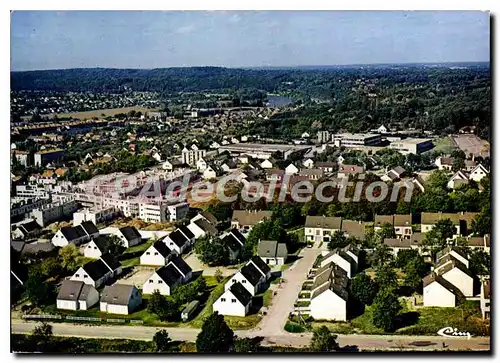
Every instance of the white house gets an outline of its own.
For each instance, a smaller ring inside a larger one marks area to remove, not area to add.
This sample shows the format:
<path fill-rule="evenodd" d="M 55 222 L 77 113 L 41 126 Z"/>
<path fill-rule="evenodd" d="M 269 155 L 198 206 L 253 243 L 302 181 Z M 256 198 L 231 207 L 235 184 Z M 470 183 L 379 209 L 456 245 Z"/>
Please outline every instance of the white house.
<path fill-rule="evenodd" d="M 239 283 L 254 297 L 259 291 L 261 284 L 265 281 L 260 271 L 252 264 L 246 264 L 243 268 L 230 278 L 230 279 L 225 285 L 225 290 L 229 289 L 234 283 Z"/>
<path fill-rule="evenodd" d="M 260 167 L 264 169 L 269 169 L 273 168 L 273 163 L 268 159 L 266 159 L 260 163 Z"/>
<path fill-rule="evenodd" d="M 151 294 L 157 290 L 163 295 L 171 295 L 173 289 L 181 283 L 182 276 L 176 268 L 172 265 L 167 265 L 162 267 L 153 273 L 143 285 L 142 290 L 144 294 Z"/>
<path fill-rule="evenodd" d="M 432 272 L 431 274 L 423 278 L 423 305 L 427 307 L 456 307 L 458 303 L 458 300 L 462 295 L 459 289 L 442 277 Z"/>
<path fill-rule="evenodd" d="M 161 239 L 162 242 L 173 252 L 180 255 L 190 246 L 195 237 L 187 227 L 183 227 L 184 231 L 181 230 L 181 228 L 177 228 L 177 229 Z"/>
<path fill-rule="evenodd" d="M 483 319 L 490 319 L 491 301 L 491 281 L 489 278 L 484 281 L 483 280 L 481 284 L 480 297 L 480 305 Z"/>
<path fill-rule="evenodd" d="M 217 177 L 217 173 L 213 166 L 209 165 L 208 165 L 206 169 L 203 171 L 202 175 L 203 179 L 208 180 L 213 179 Z"/>
<path fill-rule="evenodd" d="M 113 233 L 113 235 L 117 236 L 121 241 L 123 246 L 127 248 L 140 244 L 141 240 L 141 236 L 137 229 L 136 228 L 131 226 L 126 226 L 128 227 L 124 227 L 120 228 Z"/>
<path fill-rule="evenodd" d="M 378 128 L 377 127 L 377 132 L 383 134 L 389 132 L 389 130 L 386 126 L 382 125 Z"/>
<path fill-rule="evenodd" d="M 53 237 L 51 241 L 53 245 L 63 247 L 71 243 L 77 245 L 87 242 L 96 237 L 99 236 L 99 232 L 95 225 L 90 221 L 86 221 L 75 227 L 64 227 L 59 230 Z"/>
<path fill-rule="evenodd" d="M 198 170 L 198 171 L 203 172 L 207 169 L 207 162 L 202 158 L 201 158 L 196 162 L 196 166 Z"/>
<path fill-rule="evenodd" d="M 217 149 L 221 147 L 221 145 L 217 142 L 215 141 L 211 143 L 210 148 L 213 149 Z"/>
<path fill-rule="evenodd" d="M 276 241 L 259 241 L 258 245 L 257 254 L 266 264 L 275 266 L 279 266 L 283 265 L 286 261 L 288 255 L 288 251 L 285 243 L 279 243 Z"/>
<path fill-rule="evenodd" d="M 142 302 L 142 296 L 138 289 L 134 285 L 117 284 L 105 287 L 101 295 L 100 304 L 100 311 L 112 314 L 128 315 L 134 311 Z"/>
<path fill-rule="evenodd" d="M 260 257 L 256 256 L 252 256 L 252 258 L 248 261 L 247 265 L 251 264 L 256 267 L 263 277 L 265 282 L 271 278 L 272 272 L 270 268 Z"/>
<path fill-rule="evenodd" d="M 98 288 L 111 278 L 117 276 L 122 272 L 122 268 L 119 262 L 116 261 L 112 256 L 104 255 L 97 260 L 89 262 L 81 267 L 71 276 L 70 280 L 75 281 L 81 281 L 84 283 Z"/>
<path fill-rule="evenodd" d="M 461 171 L 457 171 L 449 180 L 447 184 L 447 188 L 450 189 L 455 189 L 460 186 L 469 184 L 469 179 L 467 175 L 463 172 Z"/>
<path fill-rule="evenodd" d="M 469 178 L 474 181 L 479 182 L 481 179 L 489 174 L 489 172 L 485 167 L 480 164 L 478 164 L 470 173 Z"/>
<path fill-rule="evenodd" d="M 343 164 L 343 163 L 345 160 L 345 158 L 341 155 L 340 154 L 337 158 L 337 162 L 339 165 Z"/>
<path fill-rule="evenodd" d="M 167 264 L 171 256 L 172 252 L 162 240 L 158 240 L 147 249 L 143 253 L 140 258 L 140 264 L 142 265 L 159 266 L 163 266 Z"/>
<path fill-rule="evenodd" d="M 465 253 L 455 246 L 447 246 L 447 247 L 440 251 L 436 254 L 436 258 L 438 263 L 442 261 L 447 255 L 451 255 L 454 259 L 456 259 L 462 263 L 468 268 L 469 267 L 469 263 L 468 258 L 466 253 Z M 445 261 L 452 261 L 449 259 L 445 259 Z"/>
<path fill-rule="evenodd" d="M 249 312 L 251 306 L 252 300 L 252 296 L 242 284 L 238 282 L 231 285 L 216 301 L 213 305 L 213 312 L 217 311 L 220 315 L 238 316 L 242 317 L 246 316 Z"/>
<path fill-rule="evenodd" d="M 291 163 L 286 167 L 285 168 L 285 174 L 290 175 L 298 174 L 299 170 L 293 163 Z"/>
<path fill-rule="evenodd" d="M 469 297 L 473 296 L 473 286 L 474 284 L 472 275 L 465 265 L 450 255 L 447 255 L 440 260 L 436 267 L 434 271 L 461 291 L 464 296 Z"/>
<path fill-rule="evenodd" d="M 449 157 L 438 157 L 435 161 L 435 165 L 437 166 L 439 170 L 444 170 L 451 171 L 452 169 L 454 159 Z"/>
<path fill-rule="evenodd" d="M 173 204 L 167 206 L 167 216 L 169 221 L 172 222 L 183 219 L 188 213 L 189 211 L 189 204 L 186 202 L 182 202 Z"/>
<path fill-rule="evenodd" d="M 310 216 L 307 215 L 305 225 L 305 235 L 306 241 L 311 242 L 330 242 L 330 236 L 341 229 L 341 217 Z"/>
<path fill-rule="evenodd" d="M 97 238 L 93 238 L 88 244 L 83 247 L 84 256 L 88 258 L 92 258 L 97 259 L 108 252 L 110 242 L 106 237 L 102 236 L 98 236 Z"/>
<path fill-rule="evenodd" d="M 342 286 L 336 285 L 334 281 L 330 281 L 330 282 L 316 290 L 311 295 L 311 299 L 309 307 L 310 309 L 310 315 L 317 320 L 324 320 L 347 321 L 347 307 L 348 293 Z"/>
<path fill-rule="evenodd" d="M 85 284 L 80 281 L 64 280 L 59 290 L 56 301 L 57 309 L 72 310 L 86 310 L 95 305 L 99 300 L 99 293 L 93 286 Z"/>
<path fill-rule="evenodd" d="M 169 161 L 167 160 L 163 162 L 162 167 L 164 170 L 171 171 L 173 170 L 173 164 Z"/>
<path fill-rule="evenodd" d="M 307 168 L 313 168 L 314 166 L 314 161 L 310 158 L 307 159 L 303 162 L 303 166 Z"/>
<path fill-rule="evenodd" d="M 348 277 L 351 278 L 354 273 L 355 273 L 356 269 L 356 264 L 353 258 L 344 251 L 340 250 L 332 251 L 323 256 L 323 258 L 321 261 L 321 267 L 325 266 L 332 262 L 333 262 L 345 271 Z"/>
<path fill-rule="evenodd" d="M 192 279 L 192 270 L 190 266 L 180 257 L 176 255 L 174 255 L 170 260 L 170 261 L 167 265 L 167 266 L 171 266 L 175 268 L 181 276 L 181 283 L 185 283 Z"/>

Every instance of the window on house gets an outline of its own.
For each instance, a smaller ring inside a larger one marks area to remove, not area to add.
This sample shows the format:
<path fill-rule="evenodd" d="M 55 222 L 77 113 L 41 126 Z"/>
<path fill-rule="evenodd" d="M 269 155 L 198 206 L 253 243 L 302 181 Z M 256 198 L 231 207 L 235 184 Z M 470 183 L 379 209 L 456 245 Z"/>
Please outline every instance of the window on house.
<path fill-rule="evenodd" d="M 150 255 L 150 252 L 146 252 L 146 255 Z"/>
<path fill-rule="evenodd" d="M 75 277 L 79 278 L 81 276 L 79 274 L 75 274 Z"/>
<path fill-rule="evenodd" d="M 158 252 L 155 252 L 154 254 L 155 256 L 158 255 Z"/>
<path fill-rule="evenodd" d="M 159 280 L 158 283 L 161 284 L 164 282 L 161 280 Z"/>
<path fill-rule="evenodd" d="M 232 279 L 232 282 L 235 283 L 238 281 L 236 279 Z"/>
<path fill-rule="evenodd" d="M 88 275 L 84 275 L 84 278 L 88 278 Z"/>
<path fill-rule="evenodd" d="M 242 282 L 243 284 L 247 282 L 246 280 L 242 280 Z"/>
<path fill-rule="evenodd" d="M 231 299 L 232 304 L 233 303 L 236 303 L 236 299 Z"/>
<path fill-rule="evenodd" d="M 221 302 L 225 302 L 227 300 L 225 298 L 221 298 Z"/>
<path fill-rule="evenodd" d="M 151 278 L 149 281 L 149 283 L 153 283 L 154 282 Z"/>

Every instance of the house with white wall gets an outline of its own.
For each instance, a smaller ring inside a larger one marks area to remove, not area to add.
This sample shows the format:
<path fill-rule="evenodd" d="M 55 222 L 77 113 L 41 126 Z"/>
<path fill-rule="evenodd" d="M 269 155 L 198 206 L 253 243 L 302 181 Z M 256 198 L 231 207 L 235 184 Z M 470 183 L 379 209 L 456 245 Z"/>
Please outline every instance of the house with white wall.
<path fill-rule="evenodd" d="M 342 221 L 341 217 L 310 216 L 307 215 L 305 225 L 305 237 L 307 242 L 329 242 L 331 237 L 336 231 L 340 231 Z"/>
<path fill-rule="evenodd" d="M 85 284 L 80 281 L 64 280 L 59 290 L 56 300 L 57 309 L 70 310 L 76 311 L 77 310 L 87 310 L 99 302 L 99 292 L 91 285 Z"/>
<path fill-rule="evenodd" d="M 228 282 L 225 285 L 225 290 L 229 289 L 234 283 L 239 283 L 253 296 L 257 295 L 263 282 L 265 281 L 260 271 L 252 264 L 246 264 L 243 268 L 230 278 Z"/>
<path fill-rule="evenodd" d="M 83 248 L 84 256 L 88 258 L 92 258 L 97 259 L 106 254 L 109 250 L 110 242 L 107 237 L 103 236 L 99 236 L 94 238 L 87 244 Z"/>
<path fill-rule="evenodd" d="M 479 164 L 470 172 L 469 176 L 470 180 L 474 180 L 475 182 L 479 182 L 483 178 L 489 174 L 489 172 L 483 165 Z"/>
<path fill-rule="evenodd" d="M 127 248 L 140 244 L 142 239 L 140 234 L 138 230 L 134 227 L 130 226 L 126 226 L 128 227 L 124 227 L 120 228 L 112 234 L 116 236 L 121 240 L 123 247 Z"/>
<path fill-rule="evenodd" d="M 176 286 L 177 286 L 181 283 L 183 277 L 176 268 L 172 265 L 166 265 L 157 270 L 147 279 L 142 288 L 143 294 L 151 294 L 157 290 L 163 295 L 171 295 Z"/>
<path fill-rule="evenodd" d="M 157 240 L 147 249 L 143 253 L 140 258 L 140 265 L 157 266 L 163 266 L 167 264 L 172 256 L 172 252 L 163 241 Z"/>
<path fill-rule="evenodd" d="M 136 310 L 142 303 L 142 296 L 139 290 L 133 285 L 115 284 L 111 286 L 106 286 L 102 292 L 100 302 L 100 311 L 110 314 L 128 315 Z"/>
<path fill-rule="evenodd" d="M 424 277 L 423 282 L 423 305 L 427 307 L 455 307 L 459 304 L 459 299 L 463 297 L 463 295 L 460 290 L 447 280 L 432 271 L 428 276 Z"/>
<path fill-rule="evenodd" d="M 213 311 L 215 311 L 222 315 L 245 317 L 248 314 L 251 307 L 252 301 L 252 296 L 244 286 L 240 283 L 236 282 L 226 289 L 224 293 L 217 299 L 213 305 Z"/>
<path fill-rule="evenodd" d="M 473 289 L 474 283 L 472 274 L 464 264 L 450 255 L 447 255 L 440 260 L 436 266 L 434 272 L 435 272 L 453 285 L 459 289 L 464 296 L 469 297 L 473 296 Z"/>
<path fill-rule="evenodd" d="M 121 274 L 122 268 L 119 262 L 115 260 L 113 256 L 107 255 L 103 255 L 97 260 L 89 262 L 81 267 L 71 276 L 70 280 L 75 281 L 81 281 L 97 288 L 103 285 L 106 281 Z"/>

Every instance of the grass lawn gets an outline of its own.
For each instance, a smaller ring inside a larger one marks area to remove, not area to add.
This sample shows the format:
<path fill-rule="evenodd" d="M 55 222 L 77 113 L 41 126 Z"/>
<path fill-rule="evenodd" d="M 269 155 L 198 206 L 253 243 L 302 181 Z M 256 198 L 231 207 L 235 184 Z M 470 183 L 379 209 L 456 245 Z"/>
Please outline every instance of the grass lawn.
<path fill-rule="evenodd" d="M 295 302 L 294 306 L 299 307 L 308 307 L 310 305 L 310 301 L 298 301 L 296 302 Z"/>
<path fill-rule="evenodd" d="M 266 307 L 270 306 L 272 301 L 273 296 L 273 292 L 271 289 L 267 289 L 262 295 L 263 299 L 263 306 Z"/>
<path fill-rule="evenodd" d="M 139 265 L 140 263 L 140 257 L 132 257 L 134 258 L 127 259 L 120 261 L 121 266 L 125 268 Z"/>
<path fill-rule="evenodd" d="M 224 286 L 227 281 L 227 278 L 223 280 L 219 285 L 213 276 L 206 276 L 207 285 L 210 292 L 210 294 L 201 311 L 195 318 L 188 323 L 192 327 L 197 328 L 201 328 L 205 319 L 213 312 L 213 304 L 224 292 Z M 245 317 L 225 316 L 224 318 L 230 328 L 237 330 L 252 329 L 261 321 L 261 317 L 258 313 L 254 313 Z M 269 302 L 272 297 L 272 291 L 270 297 L 266 297 L 266 293 L 262 294 L 263 303 Z M 213 286 L 215 282 L 216 286 Z"/>
<path fill-rule="evenodd" d="M 133 254 L 139 252 L 143 252 L 153 244 L 153 241 L 148 241 L 132 247 L 127 248 L 124 252 L 123 254 Z"/>
<path fill-rule="evenodd" d="M 449 154 L 454 150 L 457 148 L 454 142 L 449 136 L 447 136 L 433 140 L 435 147 L 430 150 L 434 151 L 441 152 L 445 154 Z"/>

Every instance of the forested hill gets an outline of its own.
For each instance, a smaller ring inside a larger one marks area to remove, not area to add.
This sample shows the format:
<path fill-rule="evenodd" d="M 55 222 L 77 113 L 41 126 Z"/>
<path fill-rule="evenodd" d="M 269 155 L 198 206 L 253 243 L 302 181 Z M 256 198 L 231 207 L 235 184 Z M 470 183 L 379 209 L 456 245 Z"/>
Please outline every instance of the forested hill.
<path fill-rule="evenodd" d="M 338 94 L 341 89 L 360 79 L 369 79 L 386 86 L 401 84 L 427 85 L 466 84 L 474 80 L 481 82 L 485 81 L 489 82 L 490 72 L 488 63 L 481 64 L 428 66 L 424 65 L 411 65 L 339 67 L 319 67 L 242 69 L 215 67 L 165 68 L 157 69 L 120 69 L 98 68 L 54 70 L 11 72 L 11 90 L 16 91 L 22 90 L 90 92 L 118 92 L 130 89 L 137 91 L 151 91 L 167 93 L 174 92 L 197 92 L 207 90 L 222 90 L 244 88 L 253 88 L 271 92 L 287 90 L 298 91 L 311 97 L 331 97 L 333 93 Z"/>
<path fill-rule="evenodd" d="M 189 68 L 134 69 L 119 69 L 99 68 L 52 70 L 11 72 L 11 89 L 15 91 L 26 90 L 93 92 L 111 92 L 122 91 L 128 88 L 137 91 L 174 92 L 182 91 L 189 92 L 195 92 L 205 90 L 218 90 L 234 88 L 256 88 L 273 92 L 277 84 L 281 83 L 282 77 L 291 72 L 284 70 L 248 70 L 217 67 L 191 67 Z"/>

